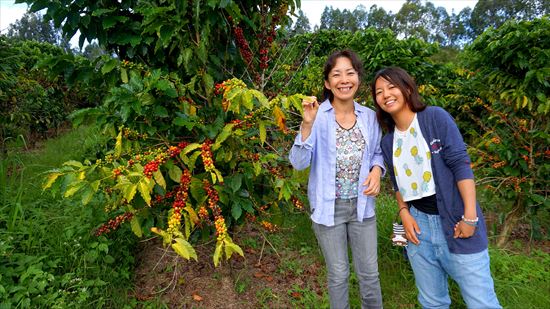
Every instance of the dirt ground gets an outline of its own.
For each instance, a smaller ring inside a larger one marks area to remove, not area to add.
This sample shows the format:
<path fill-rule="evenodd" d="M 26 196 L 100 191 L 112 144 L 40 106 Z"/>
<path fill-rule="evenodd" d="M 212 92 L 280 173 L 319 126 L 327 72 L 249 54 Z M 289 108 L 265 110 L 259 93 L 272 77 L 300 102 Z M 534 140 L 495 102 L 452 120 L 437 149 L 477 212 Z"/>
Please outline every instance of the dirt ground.
<path fill-rule="evenodd" d="M 319 261 L 313 261 L 300 265 L 301 271 L 297 273 L 290 267 L 281 266 L 282 261 L 303 260 L 299 253 L 278 248 L 274 249 L 254 227 L 248 226 L 238 233 L 240 239 L 257 239 L 259 246 L 254 247 L 246 245 L 235 236 L 234 241 L 239 244 L 245 253 L 244 258 L 236 254 L 228 261 L 224 261 L 222 265 L 214 267 L 212 257 L 214 250 L 214 243 L 196 246 L 198 262 L 184 260 L 171 250 L 163 247 L 161 239 L 156 238 L 142 242 L 138 250 L 134 297 L 140 300 L 147 300 L 158 297 L 171 308 L 294 308 L 293 301 L 298 301 L 302 296 L 300 289 L 312 290 L 320 296 L 324 290 L 324 282 L 317 282 L 318 272 L 323 269 Z"/>
<path fill-rule="evenodd" d="M 299 252 L 282 248 L 274 248 L 264 237 L 265 232 L 260 232 L 257 227 L 247 225 L 234 236 L 234 241 L 241 246 L 245 254 L 244 258 L 236 254 L 228 261 L 224 261 L 220 266 L 214 267 L 212 259 L 215 242 L 195 246 L 199 262 L 183 260 L 169 248 L 163 248 L 161 239 L 155 238 L 141 242 L 136 255 L 135 292 L 132 296 L 139 300 L 150 300 L 159 299 L 171 308 L 288 308 L 305 307 L 300 299 L 311 295 L 303 295 L 303 291 L 307 291 L 320 300 L 326 292 L 325 282 L 319 282 L 320 272 L 324 271 L 324 267 L 319 260 L 310 256 L 301 256 Z M 528 254 L 534 247 L 550 254 L 550 240 L 533 241 L 530 236 L 530 224 L 521 223 L 515 228 L 506 247 L 512 251 Z M 542 232 L 547 235 L 546 228 Z"/>

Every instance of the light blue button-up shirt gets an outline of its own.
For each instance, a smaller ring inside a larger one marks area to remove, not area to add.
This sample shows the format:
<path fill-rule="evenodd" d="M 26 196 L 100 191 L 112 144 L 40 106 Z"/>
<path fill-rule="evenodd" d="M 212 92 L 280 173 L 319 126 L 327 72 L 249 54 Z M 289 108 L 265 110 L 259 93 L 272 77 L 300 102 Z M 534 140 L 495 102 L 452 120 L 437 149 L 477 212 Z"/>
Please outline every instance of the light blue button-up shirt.
<path fill-rule="evenodd" d="M 327 99 L 320 105 L 309 137 L 303 143 L 301 131 L 296 137 L 289 155 L 290 162 L 296 170 L 303 170 L 311 165 L 308 184 L 308 197 L 312 212 L 311 219 L 316 223 L 328 226 L 334 226 L 334 208 L 336 196 L 336 121 L 334 109 Z M 374 216 L 375 198 L 363 194 L 363 184 L 373 166 L 377 165 L 381 167 L 384 175 L 385 173 L 384 162 L 380 146 L 381 130 L 374 111 L 355 102 L 354 101 L 355 112 L 357 123 L 365 140 L 365 149 L 359 175 L 358 189 L 357 216 L 358 221 Z"/>

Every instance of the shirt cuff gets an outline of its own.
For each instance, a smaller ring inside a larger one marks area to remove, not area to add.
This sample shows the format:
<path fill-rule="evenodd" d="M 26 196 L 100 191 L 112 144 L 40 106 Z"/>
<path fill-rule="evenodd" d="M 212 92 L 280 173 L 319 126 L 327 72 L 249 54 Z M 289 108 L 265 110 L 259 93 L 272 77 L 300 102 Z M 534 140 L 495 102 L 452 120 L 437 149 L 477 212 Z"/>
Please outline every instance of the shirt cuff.
<path fill-rule="evenodd" d="M 299 147 L 303 147 L 307 149 L 312 149 L 313 147 L 313 142 L 311 134 L 309 135 L 305 141 L 302 141 L 302 137 L 301 130 L 297 135 L 294 142 L 294 145 Z"/>

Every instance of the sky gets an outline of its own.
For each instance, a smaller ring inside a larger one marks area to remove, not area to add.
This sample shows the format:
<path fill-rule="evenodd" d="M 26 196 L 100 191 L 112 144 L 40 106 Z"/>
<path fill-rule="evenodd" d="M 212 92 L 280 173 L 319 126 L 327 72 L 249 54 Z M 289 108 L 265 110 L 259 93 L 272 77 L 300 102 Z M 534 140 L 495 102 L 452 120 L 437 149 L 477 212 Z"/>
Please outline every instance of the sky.
<path fill-rule="evenodd" d="M 406 1 L 402 0 L 376 0 L 362 1 L 328 0 L 323 1 L 315 0 L 301 0 L 301 9 L 308 18 L 312 29 L 316 25 L 320 25 L 320 19 L 325 6 L 331 6 L 335 9 L 347 9 L 353 11 L 357 6 L 362 5 L 368 10 L 373 4 L 383 8 L 388 12 L 397 13 L 401 7 Z M 25 13 L 27 8 L 27 4 L 14 4 L 15 0 L 0 0 L 0 33 L 6 33 L 9 25 L 13 23 Z M 432 0 L 431 2 L 437 7 L 442 6 L 446 8 L 450 15 L 453 11 L 457 14 L 465 7 L 469 7 L 473 9 L 478 0 Z M 78 39 L 76 35 L 71 42 L 73 46 L 77 46 Z"/>

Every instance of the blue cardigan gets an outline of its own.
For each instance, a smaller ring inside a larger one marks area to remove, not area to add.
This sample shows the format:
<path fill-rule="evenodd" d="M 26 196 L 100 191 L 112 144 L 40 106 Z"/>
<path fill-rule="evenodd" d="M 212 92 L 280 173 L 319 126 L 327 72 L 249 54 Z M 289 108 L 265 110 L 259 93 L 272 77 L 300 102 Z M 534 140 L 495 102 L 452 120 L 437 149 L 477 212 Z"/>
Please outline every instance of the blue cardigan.
<path fill-rule="evenodd" d="M 459 221 L 464 213 L 464 204 L 457 186 L 459 180 L 475 178 L 470 165 L 470 159 L 467 153 L 464 141 L 452 117 L 442 107 L 428 106 L 424 111 L 416 113 L 421 131 L 431 151 L 431 165 L 436 188 L 437 206 L 448 247 L 451 252 L 457 254 L 467 254 L 479 252 L 487 248 L 488 244 L 486 225 L 479 203 L 476 201 L 476 208 L 479 219 L 478 225 L 474 234 L 471 238 L 453 238 L 455 224 Z M 385 162 L 395 191 L 398 191 L 394 173 L 392 152 L 393 146 L 393 130 L 382 138 L 381 146 Z"/>

